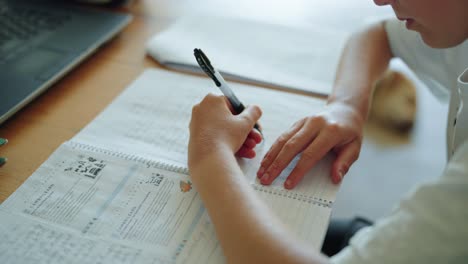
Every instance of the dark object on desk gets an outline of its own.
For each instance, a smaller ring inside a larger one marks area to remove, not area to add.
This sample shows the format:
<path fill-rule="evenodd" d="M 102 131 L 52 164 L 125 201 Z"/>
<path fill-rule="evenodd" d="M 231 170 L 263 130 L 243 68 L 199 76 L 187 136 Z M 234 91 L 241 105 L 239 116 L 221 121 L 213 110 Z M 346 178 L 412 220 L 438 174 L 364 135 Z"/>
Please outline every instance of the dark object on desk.
<path fill-rule="evenodd" d="M 74 6 L 63 1 L 29 0 L 0 0 L 0 81 L 1 85 L 0 108 L 0 124 L 41 93 L 88 56 L 100 46 L 112 38 L 128 24 L 131 18 L 129 15 L 109 12 L 101 10 L 95 10 Z"/>
<path fill-rule="evenodd" d="M 348 245 L 351 238 L 361 229 L 365 227 L 370 226 L 373 224 L 370 220 L 362 217 L 356 217 L 352 219 L 332 219 L 330 223 L 321 249 L 322 253 L 330 257 L 338 253 Z"/>
<path fill-rule="evenodd" d="M 1 167 L 7 162 L 7 158 L 5 157 L 0 157 L 0 167 Z M 0 146 L 2 146 L 8 143 L 8 140 L 3 138 L 0 138 Z"/>

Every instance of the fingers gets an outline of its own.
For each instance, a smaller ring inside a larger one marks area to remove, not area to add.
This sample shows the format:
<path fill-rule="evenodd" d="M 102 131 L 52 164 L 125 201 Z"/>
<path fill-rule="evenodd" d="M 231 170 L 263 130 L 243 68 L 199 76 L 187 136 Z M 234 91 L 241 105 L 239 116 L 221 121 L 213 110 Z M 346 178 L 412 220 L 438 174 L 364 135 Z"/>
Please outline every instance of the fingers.
<path fill-rule="evenodd" d="M 239 157 L 251 159 L 255 157 L 256 156 L 256 152 L 251 148 L 248 148 L 244 146 L 242 146 L 236 153 L 237 156 Z"/>
<path fill-rule="evenodd" d="M 253 158 L 256 156 L 256 152 L 254 150 L 257 144 L 261 142 L 262 138 L 259 132 L 254 129 L 249 133 L 249 134 L 243 145 L 236 153 L 237 156 L 245 158 Z"/>
<path fill-rule="evenodd" d="M 253 119 L 253 124 L 255 124 L 260 118 L 262 114 L 261 110 L 258 106 L 252 105 L 247 106 L 242 113 L 236 113 L 228 98 L 224 96 L 220 96 L 223 97 L 225 102 L 232 114 L 237 115 L 238 115 L 243 118 L 247 118 L 251 123 Z"/>
<path fill-rule="evenodd" d="M 257 155 L 254 150 L 255 146 L 262 141 L 262 137 L 259 131 L 252 129 L 255 123 L 258 121 L 262 114 L 261 109 L 257 106 L 248 106 L 244 111 L 236 117 L 240 118 L 246 128 L 247 129 L 251 129 L 247 136 L 243 144 L 240 149 L 236 153 L 236 155 L 245 158 L 253 158 Z"/>
<path fill-rule="evenodd" d="M 361 145 L 361 141 L 354 141 L 335 152 L 337 155 L 335 160 L 332 165 L 331 174 L 332 182 L 336 184 L 340 182 L 349 169 L 352 164 L 358 159 L 360 151 Z"/>
<path fill-rule="evenodd" d="M 282 134 L 273 144 L 265 155 L 262 161 L 259 169 L 257 172 L 257 178 L 261 179 L 267 170 L 272 164 L 281 150 L 283 146 L 289 139 L 290 138 L 301 129 L 305 121 L 306 120 L 301 120 L 297 122 L 290 128 L 290 130 Z"/>
<path fill-rule="evenodd" d="M 247 123 L 250 128 L 248 129 L 252 129 L 254 125 L 260 118 L 262 114 L 262 113 L 261 109 L 257 106 L 253 105 L 250 105 L 248 106 L 237 116 L 247 122 Z"/>
<path fill-rule="evenodd" d="M 249 133 L 248 138 L 249 138 L 253 139 L 257 144 L 261 142 L 263 138 L 262 137 L 261 133 L 258 130 L 254 129 Z"/>
<path fill-rule="evenodd" d="M 285 187 L 290 189 L 295 187 L 309 170 L 330 151 L 333 150 L 337 155 L 337 157 L 330 174 L 332 181 L 336 183 L 340 182 L 343 176 L 347 171 L 351 165 L 358 157 L 362 139 L 362 131 L 364 120 L 361 114 L 356 109 L 341 103 L 328 104 L 326 111 L 304 118 L 297 123 L 287 132 L 282 134 L 272 146 L 265 156 L 257 173 L 257 176 L 262 184 L 271 184 L 276 177 L 280 174 L 299 153 L 301 153 L 301 157 L 293 170 L 288 177 L 285 183 Z"/>
<path fill-rule="evenodd" d="M 301 156 L 298 162 L 293 170 L 285 181 L 284 186 L 287 189 L 291 189 L 295 187 L 302 179 L 307 172 L 320 160 L 331 150 L 336 143 L 330 135 L 330 133 L 320 133 L 308 147 L 303 151 Z"/>
<path fill-rule="evenodd" d="M 260 179 L 260 183 L 267 185 L 271 184 L 289 164 L 297 154 L 304 150 L 316 136 L 318 132 L 317 129 L 312 126 L 310 122 L 304 122 L 301 127 L 301 122 L 295 126 L 288 132 L 281 137 L 275 144 L 265 158 L 257 175 Z M 284 136 L 285 140 L 281 139 Z"/>
<path fill-rule="evenodd" d="M 225 96 L 220 96 L 223 97 L 225 102 L 229 109 L 232 114 L 237 114 L 234 109 L 228 98 Z"/>

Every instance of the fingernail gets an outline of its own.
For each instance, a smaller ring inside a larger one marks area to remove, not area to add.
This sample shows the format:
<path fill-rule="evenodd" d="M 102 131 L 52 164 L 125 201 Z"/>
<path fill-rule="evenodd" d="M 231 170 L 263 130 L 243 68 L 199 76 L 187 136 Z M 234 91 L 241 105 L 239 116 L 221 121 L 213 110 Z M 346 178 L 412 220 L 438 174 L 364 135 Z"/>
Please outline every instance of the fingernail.
<path fill-rule="evenodd" d="M 7 158 L 5 157 L 0 157 L 0 167 L 4 165 L 7 161 Z"/>
<path fill-rule="evenodd" d="M 285 183 L 286 184 L 284 184 L 286 189 L 291 189 L 292 187 L 292 180 L 288 179 L 287 179 Z"/>
<path fill-rule="evenodd" d="M 338 183 L 341 182 L 343 178 L 345 173 L 344 172 L 342 169 L 340 169 L 337 174 L 338 176 L 338 178 L 336 182 L 334 183 Z"/>
<path fill-rule="evenodd" d="M 269 174 L 267 173 L 265 173 L 261 178 L 260 180 L 262 184 L 267 184 L 269 179 Z"/>
<path fill-rule="evenodd" d="M 8 143 L 8 140 L 3 138 L 0 138 L 0 146 L 4 145 Z"/>
<path fill-rule="evenodd" d="M 260 178 L 263 174 L 265 170 L 264 167 L 260 167 L 260 168 L 257 173 L 257 177 Z"/>
<path fill-rule="evenodd" d="M 263 138 L 263 134 L 261 130 L 259 129 L 261 128 L 253 128 L 260 134 L 261 138 L 262 140 Z"/>

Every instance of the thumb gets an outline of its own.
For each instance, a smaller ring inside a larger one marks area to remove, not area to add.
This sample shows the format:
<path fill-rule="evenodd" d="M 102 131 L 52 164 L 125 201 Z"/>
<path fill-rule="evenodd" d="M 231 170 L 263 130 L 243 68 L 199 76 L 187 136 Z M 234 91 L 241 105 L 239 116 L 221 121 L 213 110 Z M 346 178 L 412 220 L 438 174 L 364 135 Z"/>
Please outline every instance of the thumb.
<path fill-rule="evenodd" d="M 262 112 L 260 108 L 258 106 L 254 105 L 249 105 L 237 116 L 247 122 L 249 127 L 253 127 L 255 123 L 259 120 L 262 114 Z"/>
<path fill-rule="evenodd" d="M 360 144 L 356 141 L 354 141 L 344 147 L 338 152 L 335 160 L 332 165 L 331 174 L 332 181 L 336 184 L 340 182 L 344 176 L 348 171 L 352 164 L 358 159 L 360 150 Z"/>

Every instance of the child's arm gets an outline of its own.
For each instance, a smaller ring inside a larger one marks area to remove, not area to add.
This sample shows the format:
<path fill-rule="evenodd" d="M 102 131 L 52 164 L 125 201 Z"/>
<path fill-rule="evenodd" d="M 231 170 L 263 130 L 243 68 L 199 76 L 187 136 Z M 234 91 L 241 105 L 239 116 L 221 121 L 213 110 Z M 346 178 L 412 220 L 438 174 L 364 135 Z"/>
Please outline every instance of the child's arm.
<path fill-rule="evenodd" d="M 333 90 L 328 99 L 328 104 L 337 103 L 343 103 L 352 107 L 364 120 L 367 116 L 373 87 L 375 83 L 384 73 L 392 56 L 386 32 L 384 28 L 384 21 L 357 32 L 351 36 L 346 45 L 341 56 L 337 71 Z"/>
<path fill-rule="evenodd" d="M 259 108 L 249 106 L 239 115 L 231 114 L 223 97 L 208 95 L 202 102 L 194 107 L 190 127 L 189 156 L 189 165 L 190 175 L 201 197 L 213 223 L 224 253 L 229 263 L 324 263 L 325 259 L 317 252 L 297 240 L 289 233 L 261 200 L 256 196 L 239 166 L 234 155 L 241 146 L 261 114 Z"/>
<path fill-rule="evenodd" d="M 295 123 L 291 129 L 278 138 L 266 155 L 257 174 L 262 184 L 270 184 L 298 153 L 302 153 L 302 157 L 286 181 L 284 186 L 289 189 L 295 187 L 305 174 L 309 170 L 329 151 L 335 152 L 337 156 L 332 168 L 331 175 L 333 182 L 339 183 L 354 161 L 358 158 L 361 146 L 363 133 L 363 126 L 368 114 L 370 101 L 374 84 L 385 71 L 392 56 L 383 23 L 379 23 L 352 35 L 343 51 L 337 71 L 333 92 L 329 97 L 326 109 L 322 112 L 305 118 Z"/>
<path fill-rule="evenodd" d="M 237 164 L 234 154 L 241 148 L 245 139 L 260 116 L 260 110 L 254 107 L 249 107 L 239 115 L 235 116 L 230 113 L 224 98 L 209 95 L 198 105 L 194 107 L 190 126 L 189 163 L 190 174 L 213 222 L 225 256 L 230 263 L 326 263 L 327 259 L 318 252 L 295 239 L 283 226 L 280 222 L 256 196 L 250 187 Z M 333 93 L 329 99 L 327 110 L 322 114 L 323 120 L 322 129 L 332 128 L 338 123 L 343 130 L 326 130 L 324 136 L 333 143 L 336 137 L 345 142 L 338 142 L 335 147 L 340 147 L 341 151 L 334 165 L 334 174 L 345 164 L 347 170 L 359 152 L 361 143 L 363 123 L 366 117 L 373 84 L 387 68 L 391 55 L 383 25 L 376 25 L 351 37 L 343 53 L 338 72 Z M 306 157 L 318 159 L 325 154 L 321 148 Z M 301 172 L 297 168 L 294 172 L 297 178 Z"/>

